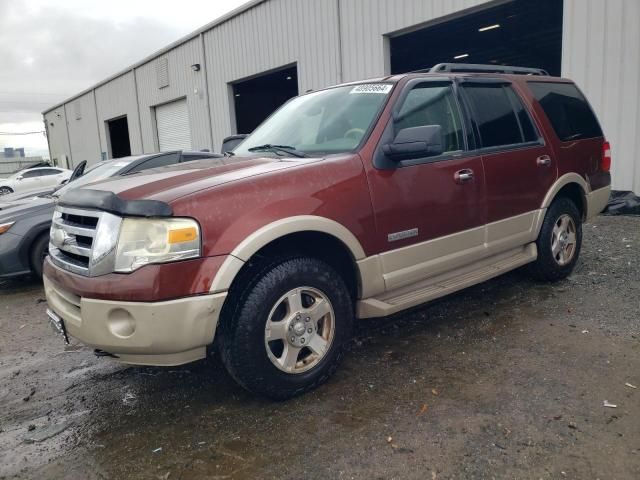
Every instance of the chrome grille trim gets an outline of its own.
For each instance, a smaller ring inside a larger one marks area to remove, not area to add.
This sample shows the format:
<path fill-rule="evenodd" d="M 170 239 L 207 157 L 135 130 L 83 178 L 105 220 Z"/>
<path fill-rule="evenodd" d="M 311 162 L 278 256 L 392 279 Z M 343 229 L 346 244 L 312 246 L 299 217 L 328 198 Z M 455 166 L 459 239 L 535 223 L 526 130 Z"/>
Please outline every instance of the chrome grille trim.
<path fill-rule="evenodd" d="M 50 234 L 49 256 L 54 264 L 63 269 L 84 276 L 96 276 L 113 272 L 115 257 L 115 249 L 122 219 L 119 217 L 106 212 L 57 206 L 54 212 Z M 62 217 L 71 215 L 83 221 L 80 223 L 66 220 Z M 95 227 L 91 225 L 95 223 Z"/>

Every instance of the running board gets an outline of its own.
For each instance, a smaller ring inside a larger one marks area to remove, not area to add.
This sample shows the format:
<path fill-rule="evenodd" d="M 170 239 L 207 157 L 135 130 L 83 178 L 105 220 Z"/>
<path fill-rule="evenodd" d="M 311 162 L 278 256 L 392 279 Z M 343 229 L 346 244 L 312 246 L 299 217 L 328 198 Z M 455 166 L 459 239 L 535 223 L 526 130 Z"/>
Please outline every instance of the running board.
<path fill-rule="evenodd" d="M 490 279 L 531 262 L 537 259 L 537 249 L 534 242 L 523 247 L 484 259 L 469 265 L 423 281 L 385 293 L 376 297 L 371 297 L 360 301 L 357 308 L 358 318 L 367 318 L 387 316 L 449 294 Z"/>

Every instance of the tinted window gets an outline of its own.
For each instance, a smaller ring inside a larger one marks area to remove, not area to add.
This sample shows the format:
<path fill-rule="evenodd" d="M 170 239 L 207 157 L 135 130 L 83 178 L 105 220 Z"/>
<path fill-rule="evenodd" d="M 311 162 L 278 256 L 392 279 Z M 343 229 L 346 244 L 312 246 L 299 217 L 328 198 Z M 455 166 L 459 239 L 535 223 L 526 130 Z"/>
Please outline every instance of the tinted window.
<path fill-rule="evenodd" d="M 60 173 L 61 173 L 61 171 L 53 169 L 44 169 L 40 170 L 42 176 L 56 175 Z"/>
<path fill-rule="evenodd" d="M 41 171 L 39 170 L 31 170 L 33 171 L 28 171 L 23 173 L 22 176 L 24 178 L 31 178 L 40 177 L 41 175 Z"/>
<path fill-rule="evenodd" d="M 133 173 L 138 172 L 149 169 L 154 168 L 170 165 L 177 163 L 179 158 L 179 154 L 168 154 L 166 155 L 158 156 L 143 162 L 131 169 L 128 173 Z"/>
<path fill-rule="evenodd" d="M 506 91 L 511 101 L 521 127 L 523 137 L 525 142 L 537 141 L 539 139 L 539 135 L 536 130 L 528 113 L 521 100 L 511 88 L 506 88 Z"/>
<path fill-rule="evenodd" d="M 438 125 L 442 127 L 444 152 L 464 150 L 463 130 L 460 116 L 451 86 L 447 85 L 426 83 L 413 88 L 408 94 L 397 117 L 396 124 L 396 132 L 402 129 L 420 126 Z"/>
<path fill-rule="evenodd" d="M 602 131 L 594 114 L 587 101 L 575 85 L 562 83 L 530 82 L 529 85 L 535 97 L 543 108 L 557 135 L 563 142 L 583 138 L 591 138 L 603 136 Z"/>
<path fill-rule="evenodd" d="M 182 156 L 182 160 L 183 162 L 187 162 L 197 160 L 207 159 L 212 158 L 216 158 L 209 155 L 208 155 L 187 154 Z"/>
<path fill-rule="evenodd" d="M 523 142 L 523 138 L 518 120 L 509 97 L 507 87 L 499 84 L 470 84 L 464 86 L 480 136 L 480 141 L 483 148 L 517 144 Z"/>

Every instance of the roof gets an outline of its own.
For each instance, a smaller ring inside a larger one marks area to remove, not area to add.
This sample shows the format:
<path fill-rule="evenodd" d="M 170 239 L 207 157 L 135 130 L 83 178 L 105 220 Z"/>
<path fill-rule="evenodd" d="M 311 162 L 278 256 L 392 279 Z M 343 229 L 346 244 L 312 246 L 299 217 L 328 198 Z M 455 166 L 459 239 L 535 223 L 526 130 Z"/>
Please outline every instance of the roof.
<path fill-rule="evenodd" d="M 41 112 L 44 115 L 68 103 L 129 72 L 186 43 L 204 33 L 269 0 L 251 0 L 246 3 L 209 23 L 189 34 L 171 43 L 165 47 L 153 53 L 139 61 L 120 71 L 68 98 Z"/>

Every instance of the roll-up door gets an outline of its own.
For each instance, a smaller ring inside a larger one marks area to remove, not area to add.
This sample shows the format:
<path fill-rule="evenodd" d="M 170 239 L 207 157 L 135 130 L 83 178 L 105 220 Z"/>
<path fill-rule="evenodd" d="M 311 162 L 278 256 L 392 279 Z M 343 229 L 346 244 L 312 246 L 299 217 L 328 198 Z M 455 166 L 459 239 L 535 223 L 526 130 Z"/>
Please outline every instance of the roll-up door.
<path fill-rule="evenodd" d="M 182 99 L 176 101 L 161 105 L 155 108 L 157 130 L 160 151 L 183 150 L 187 150 L 191 149 L 191 136 L 188 111 L 186 99 Z"/>

